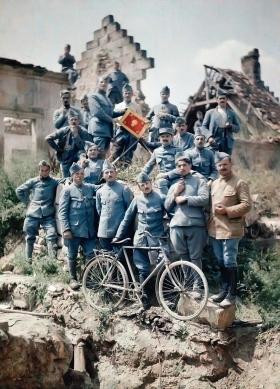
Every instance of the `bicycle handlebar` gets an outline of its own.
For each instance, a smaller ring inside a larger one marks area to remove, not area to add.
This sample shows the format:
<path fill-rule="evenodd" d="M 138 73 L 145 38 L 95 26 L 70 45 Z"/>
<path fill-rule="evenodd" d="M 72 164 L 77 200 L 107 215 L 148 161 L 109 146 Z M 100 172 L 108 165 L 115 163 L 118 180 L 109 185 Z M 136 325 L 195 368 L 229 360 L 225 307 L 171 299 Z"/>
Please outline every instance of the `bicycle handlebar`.
<path fill-rule="evenodd" d="M 114 245 L 119 245 L 132 240 L 130 239 L 132 238 L 126 238 L 121 240 L 113 242 L 111 243 Z"/>

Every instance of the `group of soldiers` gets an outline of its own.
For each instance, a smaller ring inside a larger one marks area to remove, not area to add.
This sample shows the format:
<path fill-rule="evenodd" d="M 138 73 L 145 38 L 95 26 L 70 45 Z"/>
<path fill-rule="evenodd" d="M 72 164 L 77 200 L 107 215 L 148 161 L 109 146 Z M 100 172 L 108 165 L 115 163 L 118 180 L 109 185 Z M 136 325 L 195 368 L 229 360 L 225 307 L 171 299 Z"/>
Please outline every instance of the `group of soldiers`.
<path fill-rule="evenodd" d="M 188 129 L 185 119 L 179 116 L 178 108 L 169 102 L 170 91 L 167 86 L 160 91 L 161 103 L 152 108 L 147 117 L 150 123 L 148 140 L 142 141 L 151 154 L 149 159 L 136 179 L 140 194 L 134 197 L 132 190 L 124 183 L 118 180 L 115 161 L 122 155 L 131 163 L 137 143 L 132 135 L 123 128 L 115 124 L 114 118 L 121 117 L 128 108 L 141 115 L 140 107 L 133 101 L 133 91 L 126 77 L 115 75 L 115 83 L 123 94 L 113 98 L 108 93 L 108 77 L 100 78 L 96 92 L 82 98 L 82 111 L 70 105 L 71 95 L 69 91 L 61 91 L 62 107 L 55 111 L 53 120 L 56 130 L 46 137 L 46 142 L 55 152 L 61 168 L 63 180 L 50 177 L 50 164 L 44 160 L 39 163 L 39 176 L 29 180 L 16 189 L 19 199 L 28 205 L 24 226 L 26 241 L 26 258 L 31 261 L 34 244 L 39 228 L 45 229 L 49 256 L 55 257 L 57 234 L 54 203 L 58 185 L 63 181 L 64 187 L 59 200 L 58 213 L 64 244 L 68 250 L 68 263 L 71 280 L 69 285 L 74 289 L 79 288 L 76 267 L 77 257 L 80 245 L 87 260 L 92 258 L 96 249 L 112 251 L 115 243 L 131 234 L 131 226 L 135 226 L 133 260 L 138 272 L 140 282 L 144 281 L 150 273 L 151 267 L 149 253 L 136 247 L 159 246 L 158 237 L 166 234 L 166 220 L 169 220 L 170 243 L 176 257 L 191 261 L 202 269 L 202 256 L 205 245 L 210 242 L 220 267 L 220 292 L 211 298 L 225 308 L 235 302 L 237 281 L 237 256 L 239 242 L 244 233 L 244 216 L 250 210 L 251 202 L 248 185 L 233 173 L 231 156 L 233 145 L 233 134 L 239 131 L 240 125 L 237 116 L 227 105 L 227 97 L 222 91 L 217 97 L 217 107 L 206 112 L 205 117 L 199 112 L 192 133 Z M 143 304 L 146 309 L 150 303 L 149 291 L 144 289 Z M 154 183 L 151 177 L 151 172 L 156 165 L 159 171 Z M 194 286 L 193 297 L 199 299 L 201 294 Z M 118 65 L 115 73 L 121 72 Z"/>

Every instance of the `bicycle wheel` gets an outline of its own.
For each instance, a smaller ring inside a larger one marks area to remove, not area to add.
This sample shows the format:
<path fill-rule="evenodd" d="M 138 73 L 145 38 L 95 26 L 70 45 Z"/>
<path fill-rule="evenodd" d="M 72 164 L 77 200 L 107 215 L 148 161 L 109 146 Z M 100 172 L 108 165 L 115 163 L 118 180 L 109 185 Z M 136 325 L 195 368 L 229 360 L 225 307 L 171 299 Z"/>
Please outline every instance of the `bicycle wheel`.
<path fill-rule="evenodd" d="M 208 294 L 208 283 L 202 271 L 195 265 L 190 262 L 184 261 L 177 261 L 170 264 L 166 267 L 161 276 L 159 282 L 159 297 L 161 304 L 168 314 L 179 320 L 189 320 L 193 319 L 199 315 L 207 304 Z"/>
<path fill-rule="evenodd" d="M 128 278 L 126 270 L 120 262 L 118 262 L 116 258 L 106 255 L 97 255 L 94 260 L 89 263 L 84 270 L 82 281 L 82 290 L 86 300 L 92 307 L 98 310 L 108 310 L 116 308 L 122 303 L 125 297 L 128 286 Z"/>

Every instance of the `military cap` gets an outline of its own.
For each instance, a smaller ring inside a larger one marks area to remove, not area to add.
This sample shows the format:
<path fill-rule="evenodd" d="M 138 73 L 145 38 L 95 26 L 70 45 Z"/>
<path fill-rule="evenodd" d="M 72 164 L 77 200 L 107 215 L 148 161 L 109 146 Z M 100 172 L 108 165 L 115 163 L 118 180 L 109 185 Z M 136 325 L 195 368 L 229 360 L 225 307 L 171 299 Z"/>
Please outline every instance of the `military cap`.
<path fill-rule="evenodd" d="M 112 170 L 110 169 L 116 170 L 115 166 L 111 164 L 108 160 L 105 160 L 103 164 L 102 171 L 105 172 L 107 170 Z"/>
<path fill-rule="evenodd" d="M 144 183 L 152 180 L 151 179 L 146 173 L 139 173 L 136 179 L 137 184 L 138 183 Z"/>
<path fill-rule="evenodd" d="M 175 121 L 175 126 L 179 125 L 186 124 L 185 118 L 181 117 L 177 117 Z"/>
<path fill-rule="evenodd" d="M 194 134 L 195 139 L 197 136 L 203 136 L 205 139 L 205 135 L 202 131 L 201 128 L 197 128 Z"/>
<path fill-rule="evenodd" d="M 221 97 L 227 97 L 227 95 L 226 91 L 222 90 L 223 89 L 218 89 L 217 94 L 218 98 Z"/>
<path fill-rule="evenodd" d="M 68 113 L 68 117 L 69 119 L 75 117 L 75 118 L 79 118 L 79 116 L 78 112 L 71 109 L 70 109 Z"/>
<path fill-rule="evenodd" d="M 94 146 L 98 148 L 98 146 L 94 143 L 89 141 L 85 141 L 85 150 L 87 151 L 92 147 Z"/>
<path fill-rule="evenodd" d="M 60 91 L 60 96 L 63 97 L 65 95 L 71 95 L 70 91 L 66 89 Z"/>
<path fill-rule="evenodd" d="M 159 136 L 165 134 L 174 135 L 173 129 L 171 128 L 160 128 L 159 131 Z"/>
<path fill-rule="evenodd" d="M 216 152 L 215 155 L 215 163 L 217 163 L 225 159 L 229 159 L 231 162 L 231 156 L 228 154 L 224 152 Z"/>
<path fill-rule="evenodd" d="M 69 171 L 71 175 L 71 176 L 76 173 L 82 170 L 84 170 L 78 163 L 74 162 L 71 166 L 69 170 Z"/>
<path fill-rule="evenodd" d="M 179 162 L 181 160 L 183 160 L 190 164 L 191 164 L 191 158 L 183 152 L 178 152 L 175 156 L 175 161 L 176 165 L 178 161 Z"/>
<path fill-rule="evenodd" d="M 161 90 L 160 94 L 161 93 L 166 94 L 170 94 L 170 90 L 168 86 L 164 86 Z"/>
<path fill-rule="evenodd" d="M 126 83 L 125 83 L 122 89 L 122 92 L 126 92 L 125 91 L 129 92 L 133 92 L 133 90 L 130 84 Z"/>

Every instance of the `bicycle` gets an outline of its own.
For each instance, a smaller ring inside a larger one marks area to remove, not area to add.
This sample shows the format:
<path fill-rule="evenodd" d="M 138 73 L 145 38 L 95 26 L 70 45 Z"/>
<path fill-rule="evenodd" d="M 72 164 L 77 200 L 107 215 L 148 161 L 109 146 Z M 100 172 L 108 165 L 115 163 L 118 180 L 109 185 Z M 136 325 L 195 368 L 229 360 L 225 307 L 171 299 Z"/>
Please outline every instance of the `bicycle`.
<path fill-rule="evenodd" d="M 163 238 L 153 236 L 147 232 L 146 235 L 159 239 L 159 246 L 140 247 L 138 246 L 121 246 L 119 253 L 101 253 L 96 255 L 86 266 L 83 273 L 82 282 L 82 290 L 86 300 L 92 307 L 100 311 L 106 311 L 120 307 L 123 303 L 128 293 L 136 298 L 142 304 L 141 297 L 143 293 L 143 289 L 152 277 L 157 274 L 155 288 L 157 300 L 169 315 L 178 320 L 189 320 L 193 319 L 199 315 L 207 304 L 208 296 L 208 284 L 205 276 L 201 270 L 197 266 L 190 262 L 181 260 L 174 262 L 169 258 L 169 254 L 162 243 Z M 130 249 L 138 249 L 150 251 L 158 251 L 160 260 L 159 262 L 142 284 L 137 282 L 127 252 Z M 132 281 L 130 283 L 126 269 L 120 261 L 119 261 L 123 253 L 130 275 Z M 128 242 L 129 238 L 116 242 L 118 245 Z"/>

